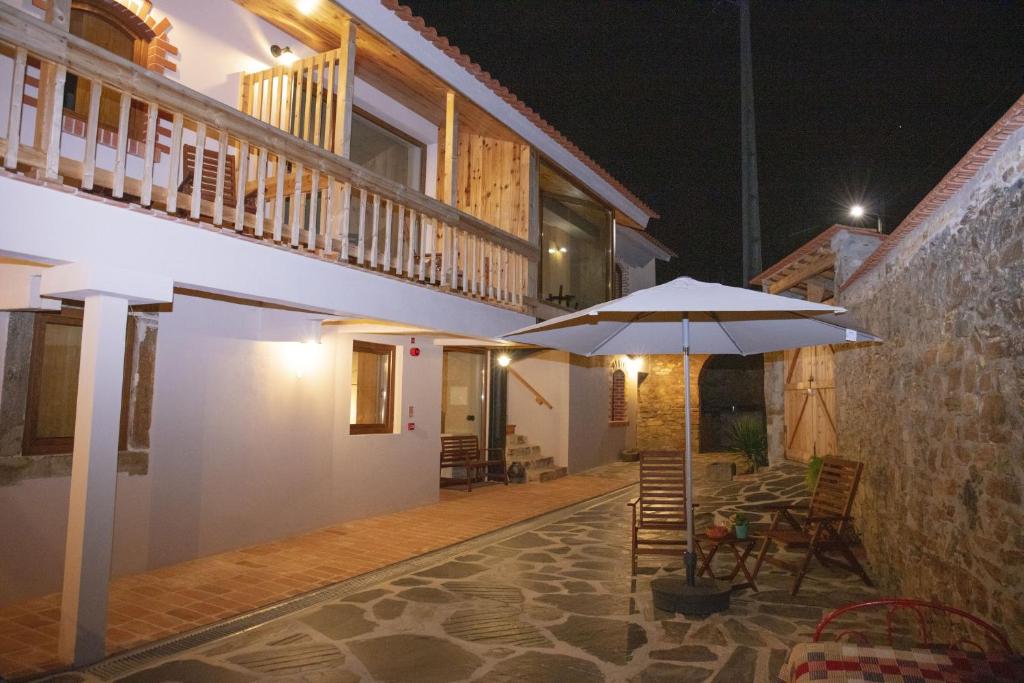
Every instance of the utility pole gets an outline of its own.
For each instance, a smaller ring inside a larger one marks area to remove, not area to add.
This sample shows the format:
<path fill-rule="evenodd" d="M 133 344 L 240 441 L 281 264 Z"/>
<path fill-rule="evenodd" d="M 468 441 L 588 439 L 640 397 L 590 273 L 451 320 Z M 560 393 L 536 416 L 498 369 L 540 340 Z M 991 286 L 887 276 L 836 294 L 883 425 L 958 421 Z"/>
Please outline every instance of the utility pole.
<path fill-rule="evenodd" d="M 756 148 L 750 27 L 750 15 L 749 0 L 739 0 L 740 12 L 741 96 L 742 211 L 742 247 L 743 251 L 742 270 L 742 286 L 747 287 L 752 277 L 762 271 L 761 238 L 759 219 L 759 205 Z"/>

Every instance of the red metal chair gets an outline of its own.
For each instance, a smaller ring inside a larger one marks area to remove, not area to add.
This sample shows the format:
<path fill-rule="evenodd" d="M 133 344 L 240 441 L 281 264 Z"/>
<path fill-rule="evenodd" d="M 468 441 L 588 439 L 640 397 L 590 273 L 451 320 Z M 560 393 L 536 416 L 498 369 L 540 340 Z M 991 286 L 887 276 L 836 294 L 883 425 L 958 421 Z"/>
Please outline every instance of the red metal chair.
<path fill-rule="evenodd" d="M 953 607 L 911 598 L 883 598 L 842 607 L 826 615 L 819 623 L 814 633 L 813 642 L 821 642 L 823 633 L 830 625 L 848 615 L 877 609 L 884 611 L 885 621 L 886 647 L 907 646 L 896 642 L 897 638 L 913 637 L 913 628 L 901 631 L 903 617 L 909 618 L 911 627 L 916 626 L 916 639 L 912 647 L 942 647 L 952 650 L 985 652 L 1000 651 L 1008 655 L 1015 654 L 1004 633 L 994 626 L 974 615 Z M 862 630 L 850 627 L 837 631 L 834 641 L 851 640 L 862 646 L 879 646 Z"/>

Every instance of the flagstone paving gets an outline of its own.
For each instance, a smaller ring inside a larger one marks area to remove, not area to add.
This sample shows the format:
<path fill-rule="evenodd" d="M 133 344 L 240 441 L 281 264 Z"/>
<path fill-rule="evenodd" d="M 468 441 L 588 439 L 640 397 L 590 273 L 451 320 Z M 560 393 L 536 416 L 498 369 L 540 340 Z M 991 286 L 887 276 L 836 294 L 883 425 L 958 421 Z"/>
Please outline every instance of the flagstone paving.
<path fill-rule="evenodd" d="M 495 485 L 475 488 L 471 493 L 450 489 L 440 491 L 440 502 L 394 513 L 339 524 L 281 540 L 217 554 L 144 573 L 116 578 L 110 584 L 107 641 L 107 653 L 119 652 L 220 621 L 412 558 L 627 486 L 637 479 L 637 464 L 615 463 L 549 482 L 509 486 Z M 0 608 L 0 679 L 24 677 L 58 669 L 57 642 L 60 617 L 60 593 L 55 593 Z M 463 563 L 451 569 L 467 577 L 487 568 L 487 564 Z M 426 588 L 413 594 L 446 600 L 446 594 Z M 405 608 L 382 602 L 381 612 Z"/>
<path fill-rule="evenodd" d="M 630 577 L 628 500 L 634 488 L 541 519 L 531 528 L 516 528 L 475 544 L 467 542 L 429 567 L 411 566 L 373 584 L 233 635 L 160 659 L 150 660 L 118 680 L 127 681 L 325 681 L 624 681 L 635 682 L 674 681 L 769 681 L 783 663 L 787 651 L 796 641 L 809 640 L 817 622 L 828 609 L 874 596 L 855 576 L 815 565 L 797 598 L 789 595 L 790 575 L 766 566 L 758 580 L 761 592 L 735 592 L 730 611 L 704 618 L 689 618 L 655 610 L 648 585 L 653 577 L 679 573 L 681 562 L 643 561 L 638 577 Z M 802 467 L 784 464 L 725 483 L 697 481 L 701 525 L 739 509 L 763 516 L 766 503 L 805 498 Z M 61 680 L 100 680 L 85 672 L 63 676 Z"/>

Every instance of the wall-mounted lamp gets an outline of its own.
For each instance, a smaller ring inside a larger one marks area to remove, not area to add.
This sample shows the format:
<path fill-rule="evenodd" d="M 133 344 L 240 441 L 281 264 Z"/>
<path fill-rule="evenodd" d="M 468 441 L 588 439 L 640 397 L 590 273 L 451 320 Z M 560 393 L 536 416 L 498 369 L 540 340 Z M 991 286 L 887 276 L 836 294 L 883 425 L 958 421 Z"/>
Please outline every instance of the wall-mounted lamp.
<path fill-rule="evenodd" d="M 552 246 L 547 250 L 549 254 L 556 254 L 560 253 L 564 254 L 568 251 L 567 247 L 563 246 L 559 247 L 557 244 L 552 244 Z"/>
<path fill-rule="evenodd" d="M 643 367 L 643 356 L 637 356 L 627 355 L 625 362 L 626 367 L 630 372 L 639 373 Z"/>
<path fill-rule="evenodd" d="M 318 0 L 297 0 L 296 5 L 299 12 L 305 15 L 311 14 L 318 4 Z"/>
<path fill-rule="evenodd" d="M 498 361 L 499 366 L 504 367 L 508 367 L 511 362 L 511 357 L 507 354 L 503 353 L 498 356 L 497 363 Z"/>
<path fill-rule="evenodd" d="M 270 51 L 275 60 L 280 64 L 284 66 L 289 66 L 298 60 L 298 56 L 294 54 L 290 47 L 287 46 L 283 47 L 275 44 L 271 46 Z"/>

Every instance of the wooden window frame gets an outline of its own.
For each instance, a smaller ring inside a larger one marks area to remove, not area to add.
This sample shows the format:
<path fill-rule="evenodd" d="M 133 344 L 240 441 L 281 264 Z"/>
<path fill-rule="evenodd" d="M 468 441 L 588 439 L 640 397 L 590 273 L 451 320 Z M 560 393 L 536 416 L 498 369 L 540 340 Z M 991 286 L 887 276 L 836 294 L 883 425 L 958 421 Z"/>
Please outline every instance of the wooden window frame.
<path fill-rule="evenodd" d="M 354 339 L 352 353 L 353 365 L 356 352 L 370 353 L 385 356 L 388 360 L 387 397 L 385 423 L 365 424 L 349 424 L 350 435 L 373 434 L 388 434 L 394 432 L 394 393 L 396 369 L 396 346 L 362 341 Z"/>
<path fill-rule="evenodd" d="M 95 15 L 119 29 L 132 38 L 132 62 L 143 67 L 148 67 L 150 46 L 156 36 L 140 19 L 138 24 L 130 23 L 123 14 L 112 9 L 110 5 L 102 0 L 72 0 L 71 10 Z M 144 139 L 144 127 L 141 120 L 145 110 L 143 103 L 133 99 L 131 103 L 132 114 L 129 119 L 129 139 L 140 141 Z M 74 108 L 62 106 L 64 116 L 86 123 L 88 118 L 87 113 L 78 111 Z M 97 125 L 102 130 L 117 134 L 116 125 L 101 121 Z"/>
<path fill-rule="evenodd" d="M 48 455 L 73 453 L 74 437 L 36 437 L 40 397 L 42 388 L 42 366 L 45 347 L 44 343 L 46 326 L 52 324 L 83 327 L 83 310 L 66 308 L 57 313 L 36 313 L 33 323 L 32 345 L 30 355 L 28 392 L 27 392 L 22 449 L 23 455 Z M 132 358 L 134 342 L 134 326 L 126 323 L 126 341 L 121 403 L 118 450 L 127 450 L 129 394 L 130 396 Z"/>
<path fill-rule="evenodd" d="M 407 132 L 392 125 L 357 106 L 353 104 L 352 115 L 357 116 L 395 136 L 412 146 L 419 148 L 420 152 L 420 187 L 410 187 L 403 184 L 403 186 L 424 194 L 426 193 L 427 145 L 423 142 L 413 137 Z"/>

